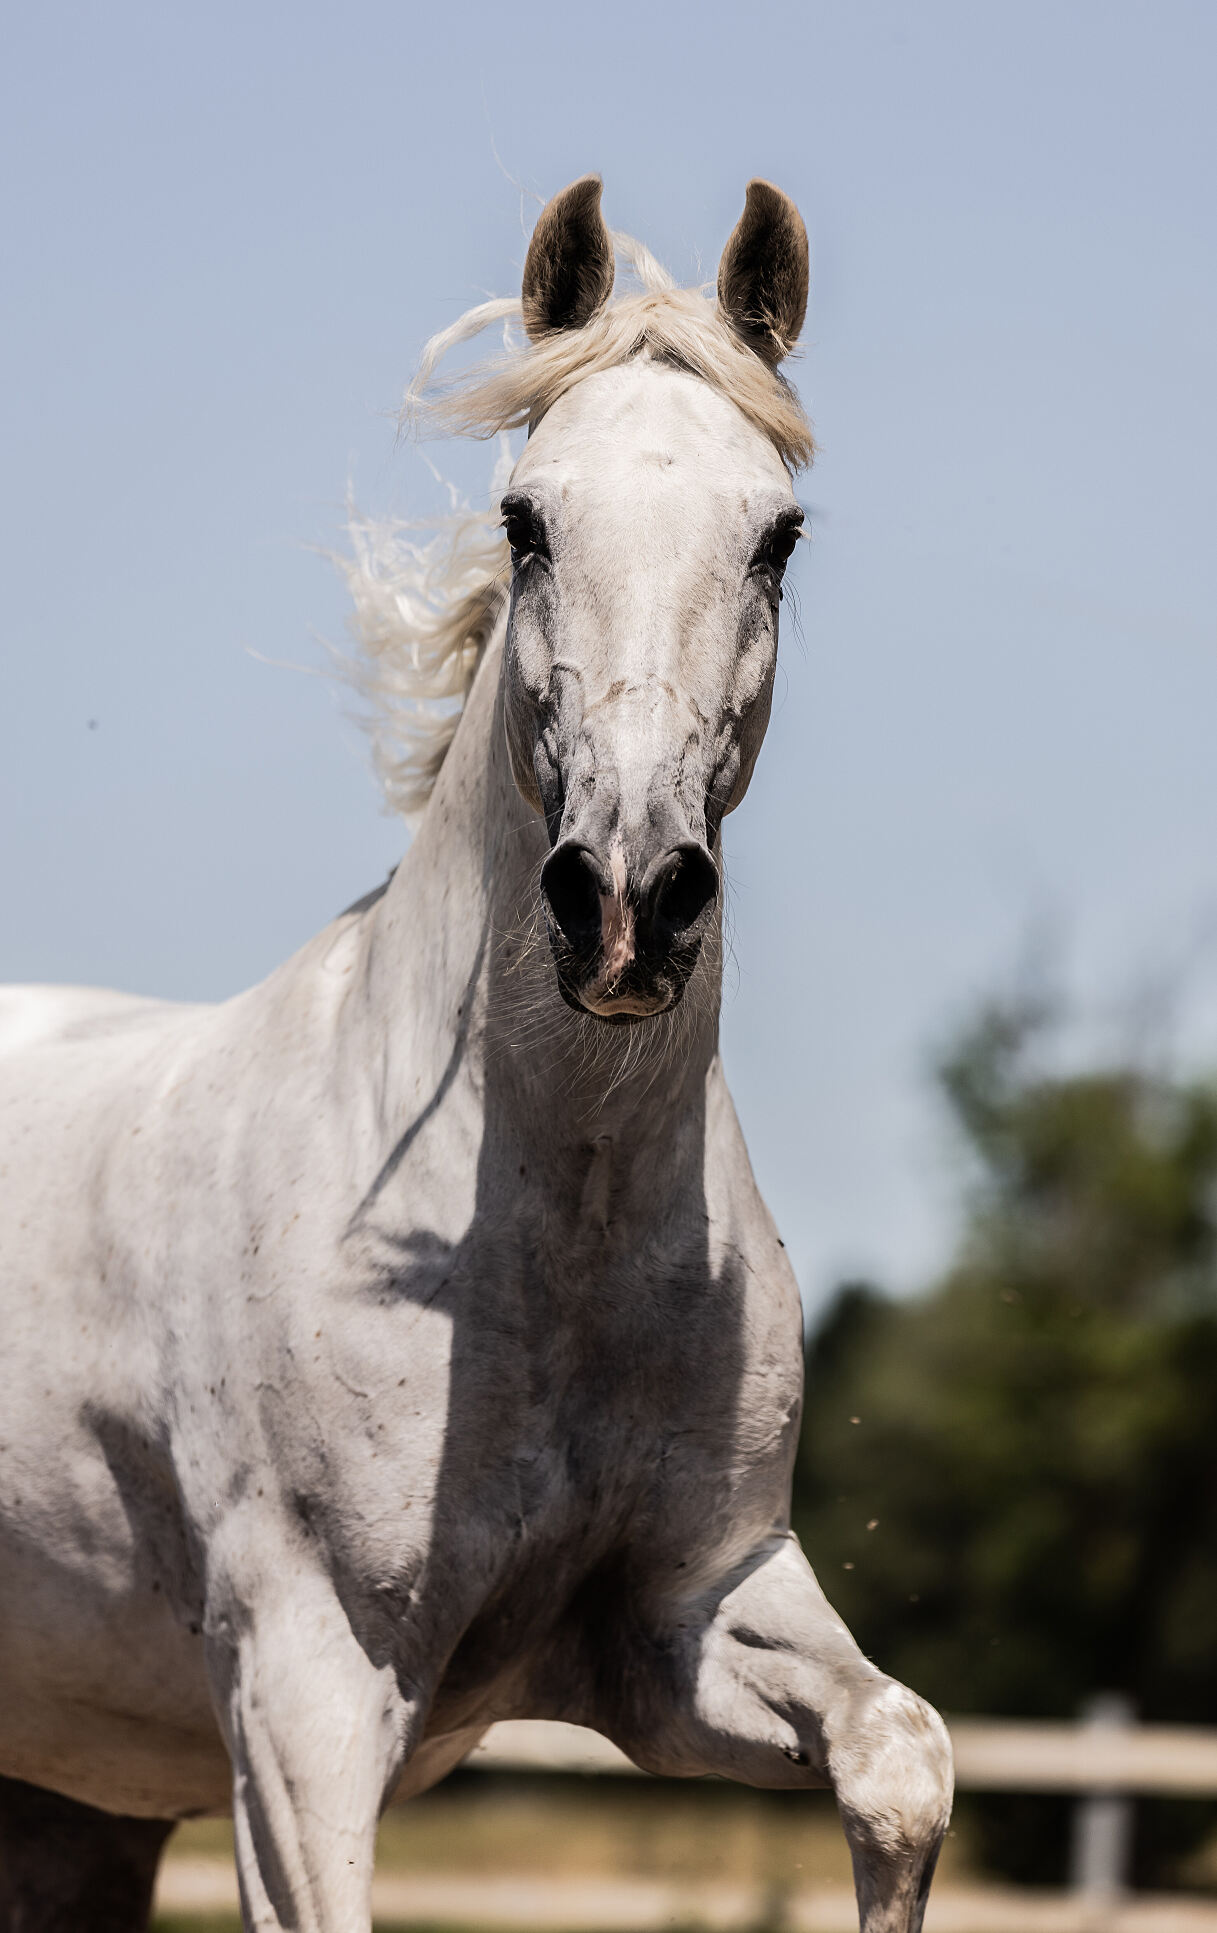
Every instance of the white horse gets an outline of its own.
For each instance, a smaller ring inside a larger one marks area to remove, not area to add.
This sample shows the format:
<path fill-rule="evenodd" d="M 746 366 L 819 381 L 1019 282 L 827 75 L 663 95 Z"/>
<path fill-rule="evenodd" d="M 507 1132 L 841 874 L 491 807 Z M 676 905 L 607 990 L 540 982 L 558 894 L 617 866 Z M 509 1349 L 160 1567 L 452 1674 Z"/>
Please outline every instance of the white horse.
<path fill-rule="evenodd" d="M 159 1848 L 175 1818 L 232 1807 L 246 1928 L 367 1933 L 375 1828 L 384 1804 L 439 1780 L 495 1719 L 562 1718 L 596 1727 L 656 1774 L 718 1774 L 765 1787 L 833 1786 L 851 1848 L 865 1933 L 915 1933 L 950 1807 L 950 1746 L 936 1713 L 864 1658 L 821 1592 L 787 1522 L 803 1373 L 797 1286 L 753 1180 L 719 1059 L 721 820 L 743 798 L 770 712 L 782 575 L 801 523 L 790 476 L 812 451 L 805 417 L 776 368 L 799 334 L 806 304 L 807 235 L 787 197 L 755 181 L 719 269 L 717 301 L 675 287 L 643 249 L 628 245 L 643 289 L 611 301 L 615 254 L 591 177 L 547 205 L 528 248 L 521 304 L 488 304 L 430 345 L 414 412 L 486 434 L 526 421 L 531 433 L 502 504 L 505 537 L 456 543 L 448 600 L 426 605 L 400 546 L 383 571 L 365 531 L 353 572 L 374 687 L 389 703 L 464 693 L 390 770 L 401 800 L 430 800 L 398 872 L 255 990 L 210 1009 L 69 989 L 14 989 L 0 1012 L 0 1924 L 27 1933 L 128 1933 L 144 1924 Z M 434 375 L 442 351 L 513 309 L 531 340 L 446 388 Z"/>

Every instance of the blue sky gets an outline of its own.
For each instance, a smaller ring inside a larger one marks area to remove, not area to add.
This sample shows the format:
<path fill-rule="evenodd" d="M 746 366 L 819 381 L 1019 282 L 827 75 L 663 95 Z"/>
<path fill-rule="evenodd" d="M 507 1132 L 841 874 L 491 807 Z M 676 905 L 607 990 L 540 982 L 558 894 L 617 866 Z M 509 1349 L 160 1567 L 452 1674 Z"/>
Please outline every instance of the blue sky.
<path fill-rule="evenodd" d="M 911 1286 L 935 1265 L 949 1236 L 954 1169 L 925 1074 L 936 1041 L 1047 930 L 1093 1049 L 1121 1046 L 1148 1023 L 1184 1061 L 1217 1063 L 1217 544 L 1217 196 L 1217 10 L 1184 4 L 674 6 L 417 8 L 376 4 L 57 5 L 9 17 L 0 98 L 5 255 L 0 686 L 0 976 L 108 983 L 186 997 L 222 997 L 261 976 L 394 861 L 403 831 L 382 813 L 342 697 L 316 672 L 343 623 L 342 591 L 316 549 L 335 542 L 348 477 L 366 507 L 426 510 L 436 487 L 416 452 L 395 448 L 391 416 L 422 340 L 483 294 L 517 287 L 531 200 L 598 168 L 610 221 L 641 235 L 682 276 L 711 275 L 751 174 L 770 175 L 797 198 L 813 236 L 813 300 L 797 378 L 817 423 L 822 456 L 802 486 L 816 540 L 798 566 L 803 642 L 786 632 L 779 706 L 750 800 L 728 828 L 736 943 L 724 1047 L 756 1164 L 813 1304 L 844 1270 Z M 487 490 L 491 453 L 479 446 L 434 455 L 474 495 Z"/>

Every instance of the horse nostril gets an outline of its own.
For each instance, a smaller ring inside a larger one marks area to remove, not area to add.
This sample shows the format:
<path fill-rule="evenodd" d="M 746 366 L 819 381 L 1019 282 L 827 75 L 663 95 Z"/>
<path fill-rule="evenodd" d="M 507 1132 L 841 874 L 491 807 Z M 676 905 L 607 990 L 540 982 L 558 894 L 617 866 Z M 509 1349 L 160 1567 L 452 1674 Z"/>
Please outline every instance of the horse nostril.
<path fill-rule="evenodd" d="M 599 945 L 601 934 L 601 882 L 586 848 L 571 843 L 559 845 L 542 866 L 540 878 L 541 890 L 551 919 L 575 952 L 591 955 Z"/>
<path fill-rule="evenodd" d="M 701 845 L 691 842 L 668 852 L 657 862 L 645 884 L 644 898 L 652 931 L 658 940 L 671 943 L 685 934 L 717 900 L 719 886 L 718 873 L 711 856 Z"/>

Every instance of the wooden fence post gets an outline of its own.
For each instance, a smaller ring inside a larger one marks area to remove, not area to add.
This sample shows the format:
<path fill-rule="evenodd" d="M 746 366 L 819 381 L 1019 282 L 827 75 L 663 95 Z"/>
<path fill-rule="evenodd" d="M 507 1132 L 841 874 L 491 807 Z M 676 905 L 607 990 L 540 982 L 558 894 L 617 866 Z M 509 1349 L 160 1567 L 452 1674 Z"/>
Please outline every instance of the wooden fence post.
<path fill-rule="evenodd" d="M 1129 1889 L 1132 1844 L 1133 1800 L 1127 1792 L 1099 1787 L 1080 1797 L 1074 1812 L 1071 1869 L 1071 1886 L 1089 1905 L 1098 1908 L 1112 1904 Z M 1119 1693 L 1103 1693 L 1092 1699 L 1083 1710 L 1082 1721 L 1096 1744 L 1115 1743 L 1132 1727 L 1134 1712 L 1130 1699 Z"/>

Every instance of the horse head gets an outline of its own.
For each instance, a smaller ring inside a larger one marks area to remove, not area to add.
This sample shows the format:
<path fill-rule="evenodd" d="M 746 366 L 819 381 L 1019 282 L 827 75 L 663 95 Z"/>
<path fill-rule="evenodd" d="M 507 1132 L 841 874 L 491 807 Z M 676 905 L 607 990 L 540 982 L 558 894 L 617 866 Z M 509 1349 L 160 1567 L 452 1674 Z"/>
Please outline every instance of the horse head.
<path fill-rule="evenodd" d="M 720 264 L 716 307 L 694 291 L 658 290 L 610 307 L 615 248 L 600 211 L 600 180 L 589 176 L 555 196 L 539 218 L 524 265 L 522 313 L 538 365 L 553 364 L 549 388 L 539 379 L 527 444 L 500 505 L 513 566 L 503 688 L 506 729 L 515 785 L 545 821 L 551 848 L 538 882 L 560 988 L 570 1006 L 619 1023 L 661 1013 L 679 1002 L 717 915 L 721 875 L 720 822 L 744 797 L 767 725 L 775 670 L 783 572 L 804 518 L 792 491 L 790 460 L 766 415 L 797 409 L 776 368 L 799 334 L 807 304 L 808 239 L 795 205 L 769 184 L 755 180 Z"/>

